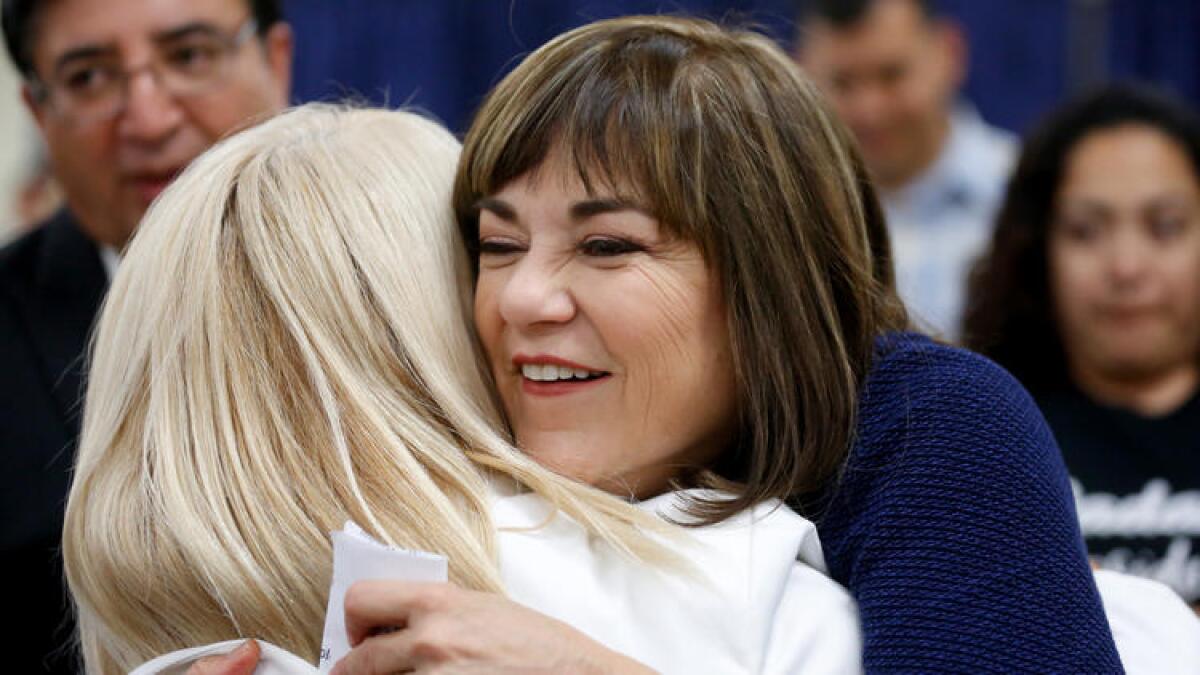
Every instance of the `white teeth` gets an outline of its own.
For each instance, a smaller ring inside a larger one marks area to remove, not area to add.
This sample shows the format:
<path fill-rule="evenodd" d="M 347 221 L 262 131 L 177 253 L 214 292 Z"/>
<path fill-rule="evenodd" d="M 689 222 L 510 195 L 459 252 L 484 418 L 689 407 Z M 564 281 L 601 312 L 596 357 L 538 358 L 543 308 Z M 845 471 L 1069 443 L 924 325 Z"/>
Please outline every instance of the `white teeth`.
<path fill-rule="evenodd" d="M 549 364 L 524 364 L 521 368 L 523 377 L 536 381 L 582 380 L 594 375 L 590 371 L 583 369 L 577 369 Z"/>

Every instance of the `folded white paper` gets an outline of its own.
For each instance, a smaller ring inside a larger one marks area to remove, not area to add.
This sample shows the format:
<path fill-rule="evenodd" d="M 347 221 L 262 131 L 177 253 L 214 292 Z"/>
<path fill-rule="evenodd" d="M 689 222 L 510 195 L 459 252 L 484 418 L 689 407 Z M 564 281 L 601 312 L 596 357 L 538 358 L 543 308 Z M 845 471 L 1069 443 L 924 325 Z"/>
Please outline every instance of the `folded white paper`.
<path fill-rule="evenodd" d="M 383 545 L 371 537 L 351 521 L 346 521 L 342 531 L 332 533 L 334 553 L 333 575 L 329 597 L 319 665 L 320 673 L 327 673 L 333 665 L 350 651 L 345 625 L 344 598 L 350 586 L 361 580 L 394 580 L 416 582 L 446 582 L 448 573 L 447 560 L 444 556 L 422 552 L 410 551 Z"/>
<path fill-rule="evenodd" d="M 362 580 L 393 580 L 415 582 L 445 582 L 448 577 L 447 559 L 441 555 L 401 549 L 384 545 L 372 538 L 354 523 L 348 520 L 342 530 L 333 532 L 333 572 L 319 663 L 315 666 L 296 655 L 268 642 L 259 640 L 262 656 L 255 675 L 314 675 L 328 673 L 336 663 L 350 651 L 345 628 L 344 597 L 350 586 Z M 229 653 L 245 641 L 239 639 L 205 646 L 175 651 L 158 657 L 138 667 L 130 675 L 166 675 L 183 674 L 192 663 L 204 657 Z"/>

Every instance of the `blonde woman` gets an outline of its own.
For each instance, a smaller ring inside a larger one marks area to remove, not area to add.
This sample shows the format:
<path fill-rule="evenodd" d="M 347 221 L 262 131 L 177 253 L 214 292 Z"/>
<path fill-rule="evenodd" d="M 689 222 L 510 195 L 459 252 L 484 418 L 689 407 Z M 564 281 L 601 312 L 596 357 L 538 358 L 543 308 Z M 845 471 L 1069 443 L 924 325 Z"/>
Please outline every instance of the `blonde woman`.
<path fill-rule="evenodd" d="M 78 612 L 84 662 L 89 673 L 123 673 L 161 653 L 242 636 L 265 639 L 314 662 L 319 650 L 331 570 L 329 533 L 351 518 L 383 542 L 447 555 L 451 584 L 431 596 L 469 603 L 480 637 L 496 649 L 549 636 L 537 649 L 544 668 L 639 670 L 641 663 L 668 670 L 845 672 L 858 669 L 859 643 L 853 603 L 842 589 L 815 569 L 823 565 L 812 525 L 771 500 L 715 526 L 681 534 L 647 512 L 687 518 L 671 492 L 637 506 L 545 470 L 507 442 L 469 321 L 470 266 L 449 204 L 459 145 L 442 127 L 410 113 L 308 106 L 283 115 L 221 143 L 194 163 L 150 210 L 122 264 L 104 307 L 94 347 L 81 447 L 67 511 L 63 556 Z M 392 604 L 396 587 L 357 586 L 346 601 L 361 615 L 375 603 Z M 406 618 L 407 636 L 437 629 L 417 613 Z M 776 624 L 788 626 L 783 640 L 772 639 Z M 540 615 L 502 598 L 501 591 Z"/>

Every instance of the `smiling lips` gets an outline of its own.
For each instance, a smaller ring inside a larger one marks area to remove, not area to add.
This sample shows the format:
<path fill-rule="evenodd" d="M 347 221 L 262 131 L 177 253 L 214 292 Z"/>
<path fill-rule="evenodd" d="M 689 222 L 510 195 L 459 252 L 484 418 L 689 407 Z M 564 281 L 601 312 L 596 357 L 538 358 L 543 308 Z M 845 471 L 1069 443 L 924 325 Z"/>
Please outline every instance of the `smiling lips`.
<path fill-rule="evenodd" d="M 610 373 L 591 369 L 579 364 L 555 357 L 547 356 L 527 357 L 518 355 L 513 361 L 520 372 L 522 379 L 522 388 L 526 393 L 538 396 L 557 396 L 576 392 L 590 387 L 610 377 Z"/>

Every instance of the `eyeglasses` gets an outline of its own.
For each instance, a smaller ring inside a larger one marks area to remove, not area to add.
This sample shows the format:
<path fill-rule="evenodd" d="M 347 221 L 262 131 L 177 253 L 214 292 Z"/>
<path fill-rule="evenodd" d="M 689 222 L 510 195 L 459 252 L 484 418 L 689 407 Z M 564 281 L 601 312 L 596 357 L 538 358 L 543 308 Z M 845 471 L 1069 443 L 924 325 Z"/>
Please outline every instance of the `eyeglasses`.
<path fill-rule="evenodd" d="M 230 36 L 208 27 L 194 28 L 158 41 L 156 52 L 149 62 L 134 68 L 125 68 L 117 54 L 102 51 L 95 55 L 72 59 L 60 68 L 45 82 L 32 81 L 34 95 L 46 100 L 54 111 L 81 126 L 108 120 L 120 114 L 127 105 L 130 80 L 143 70 L 149 70 L 163 89 L 175 98 L 185 98 L 205 93 L 226 80 L 237 53 L 257 32 L 257 22 L 250 17 Z"/>

